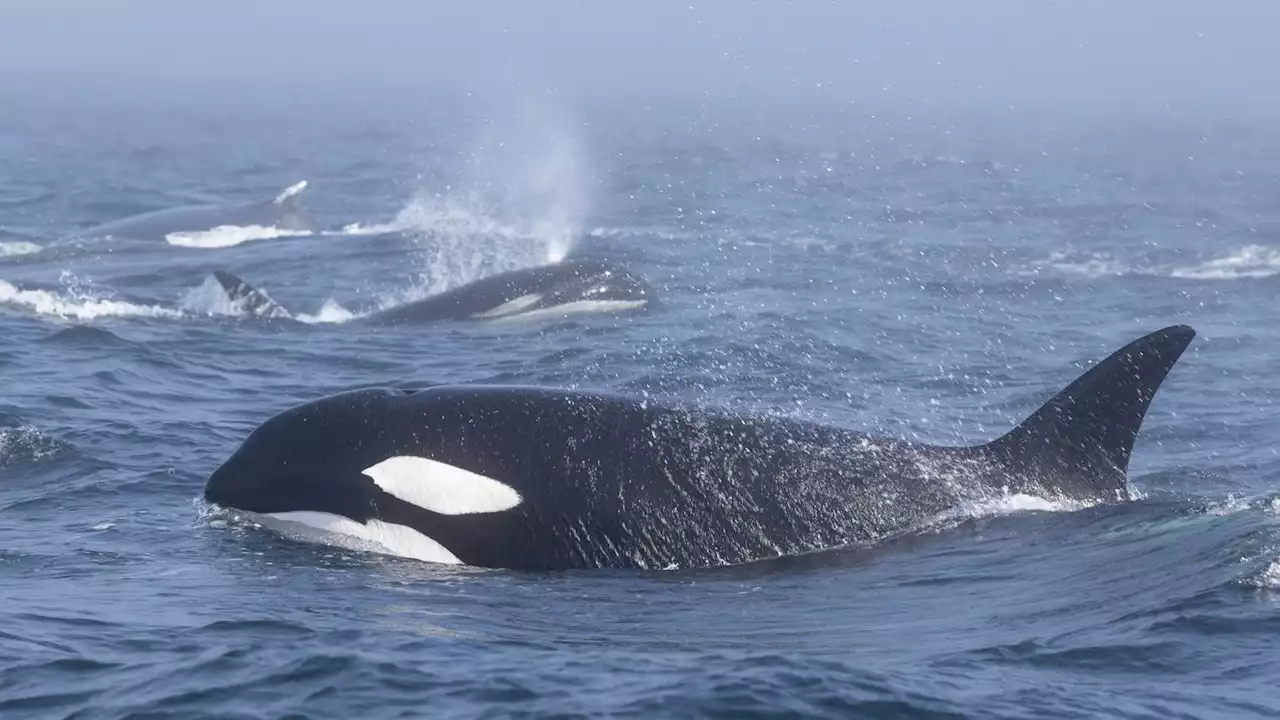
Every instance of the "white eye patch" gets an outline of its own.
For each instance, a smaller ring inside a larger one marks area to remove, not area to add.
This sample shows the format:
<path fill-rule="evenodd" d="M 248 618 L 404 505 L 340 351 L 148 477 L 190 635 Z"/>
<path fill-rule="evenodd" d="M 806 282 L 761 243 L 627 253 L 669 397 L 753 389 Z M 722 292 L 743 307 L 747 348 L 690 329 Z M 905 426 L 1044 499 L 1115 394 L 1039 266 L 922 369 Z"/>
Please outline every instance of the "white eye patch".
<path fill-rule="evenodd" d="M 523 502 L 520 494 L 513 488 L 499 481 L 444 463 L 425 458 L 405 455 L 392 457 L 362 471 L 384 491 L 402 500 L 439 514 L 452 515 L 499 512 L 513 508 Z"/>

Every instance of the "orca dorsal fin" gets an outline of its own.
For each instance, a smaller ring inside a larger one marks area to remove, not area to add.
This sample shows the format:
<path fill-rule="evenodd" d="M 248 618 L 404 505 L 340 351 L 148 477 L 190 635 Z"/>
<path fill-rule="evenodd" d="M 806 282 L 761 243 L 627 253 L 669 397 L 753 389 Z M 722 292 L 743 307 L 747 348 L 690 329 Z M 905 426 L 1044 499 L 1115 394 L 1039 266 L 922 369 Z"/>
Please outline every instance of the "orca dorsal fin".
<path fill-rule="evenodd" d="M 1159 387 L 1196 334 L 1191 327 L 1179 325 L 1153 332 L 1124 346 L 1083 374 L 1012 431 L 981 449 L 1000 458 L 1018 478 L 1012 484 L 1076 498 L 1119 500 L 1128 499 L 1127 470 L 1134 443 L 1150 404 Z"/>
<path fill-rule="evenodd" d="M 286 188 L 282 191 L 272 200 L 272 204 L 288 210 L 292 210 L 296 208 L 302 193 L 308 187 L 308 181 L 302 180 Z"/>
<path fill-rule="evenodd" d="M 269 295 L 230 272 L 215 270 L 213 276 L 224 292 L 229 302 L 237 312 L 259 317 L 272 318 L 292 318 L 291 314 L 272 299 Z"/>

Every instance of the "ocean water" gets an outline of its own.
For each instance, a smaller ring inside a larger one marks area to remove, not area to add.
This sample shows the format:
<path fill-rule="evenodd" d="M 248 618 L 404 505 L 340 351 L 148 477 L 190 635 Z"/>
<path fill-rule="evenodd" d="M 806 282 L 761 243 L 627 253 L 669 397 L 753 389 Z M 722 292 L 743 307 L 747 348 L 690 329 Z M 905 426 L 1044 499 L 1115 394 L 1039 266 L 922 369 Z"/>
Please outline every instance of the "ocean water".
<path fill-rule="evenodd" d="M 44 94 L 6 103 L 0 130 L 0 718 L 695 717 L 1273 717 L 1280 714 L 1280 426 L 1275 301 L 1280 288 L 1280 130 L 1264 120 L 1185 116 L 922 111 L 687 102 L 600 106 L 429 102 L 397 109 L 324 100 L 230 103 L 189 98 L 85 98 Z M 199 500 L 204 480 L 265 417 L 294 404 L 348 388 L 484 381 L 594 388 L 793 416 L 937 443 L 978 442 L 1004 433 L 1089 366 L 1138 335 L 1180 322 L 1199 333 L 1155 399 L 1129 468 L 1139 499 L 1123 505 L 1070 505 L 1017 496 L 954 511 L 895 541 L 742 567 L 535 574 L 448 567 L 294 541 L 217 514 Z M 353 317 L 498 271 L 577 256 L 611 257 L 650 280 L 662 301 L 646 313 L 585 315 L 516 322 L 365 328 Z M 144 242 L 85 235 L 94 224 L 179 204 L 269 198 L 299 180 L 321 231 L 296 236 L 268 227 L 224 227 Z M 215 268 L 239 273 L 297 313 L 294 320 L 249 318 L 205 284 Z"/>

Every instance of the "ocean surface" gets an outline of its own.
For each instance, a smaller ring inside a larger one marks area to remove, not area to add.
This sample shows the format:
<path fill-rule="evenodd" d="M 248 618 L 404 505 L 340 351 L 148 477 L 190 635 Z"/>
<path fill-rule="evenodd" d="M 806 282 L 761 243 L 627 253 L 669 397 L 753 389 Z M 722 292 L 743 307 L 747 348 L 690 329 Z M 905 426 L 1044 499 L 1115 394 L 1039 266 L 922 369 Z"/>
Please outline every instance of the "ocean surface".
<path fill-rule="evenodd" d="M 705 717 L 1239 718 L 1280 716 L 1280 332 L 1280 126 L 1262 119 L 1007 110 L 965 113 L 677 100 L 646 104 L 419 102 L 394 108 L 336 100 L 33 95 L 5 97 L 0 114 L 0 718 Z M 593 388 L 799 417 L 933 443 L 980 442 L 1004 433 L 1096 361 L 1143 333 L 1181 322 L 1199 333 L 1154 400 L 1129 467 L 1138 500 L 1122 505 L 1065 505 L 1018 496 L 957 509 L 892 542 L 743 567 L 536 574 L 445 567 L 297 541 L 225 517 L 200 500 L 204 480 L 256 425 L 278 410 L 346 388 L 482 382 Z M 661 300 L 646 312 L 582 314 L 525 321 L 369 327 L 352 318 L 503 270 L 579 256 L 611 258 L 650 280 Z M 87 234 L 98 222 L 190 203 L 264 200 L 305 179 L 304 205 L 322 229 L 302 236 L 267 227 L 225 227 L 143 241 Z M 238 273 L 296 312 L 295 319 L 249 318 L 207 281 L 216 268 Z"/>

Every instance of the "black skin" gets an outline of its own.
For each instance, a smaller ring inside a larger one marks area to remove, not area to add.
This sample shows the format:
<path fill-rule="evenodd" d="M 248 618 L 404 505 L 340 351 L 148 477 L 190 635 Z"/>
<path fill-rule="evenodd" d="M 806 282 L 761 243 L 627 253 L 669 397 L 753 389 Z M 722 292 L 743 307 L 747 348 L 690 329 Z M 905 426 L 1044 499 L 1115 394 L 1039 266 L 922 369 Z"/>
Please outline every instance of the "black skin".
<path fill-rule="evenodd" d="M 944 447 L 875 438 L 849 430 L 794 420 L 654 403 L 618 395 L 523 387 L 447 386 L 411 393 L 388 390 L 357 390 L 301 405 L 267 420 L 208 481 L 205 498 L 218 505 L 261 513 L 307 510 L 338 514 L 362 522 L 372 518 L 412 527 L 437 541 L 468 565 L 529 570 L 585 568 L 690 568 L 740 563 L 877 540 L 911 528 L 967 499 L 1006 489 L 1052 496 L 1116 501 L 1128 499 L 1125 471 L 1134 440 L 1153 395 L 1195 333 L 1181 325 L 1142 337 L 1098 364 L 1006 436 L 977 447 Z M 457 466 L 513 486 L 524 502 L 507 511 L 449 516 L 431 512 L 385 493 L 361 471 L 394 455 L 416 455 Z"/>
<path fill-rule="evenodd" d="M 539 294 L 540 300 L 524 308 L 525 312 L 581 301 L 652 301 L 655 293 L 645 281 L 617 265 L 607 262 L 581 260 L 510 271 L 483 278 L 432 296 L 364 316 L 359 321 L 371 324 L 398 324 L 470 319 L 526 295 Z M 264 294 L 238 277 L 224 271 L 215 271 L 214 276 L 231 298 L 244 304 L 251 314 L 268 317 L 286 317 L 290 314 L 280 308 Z"/>

